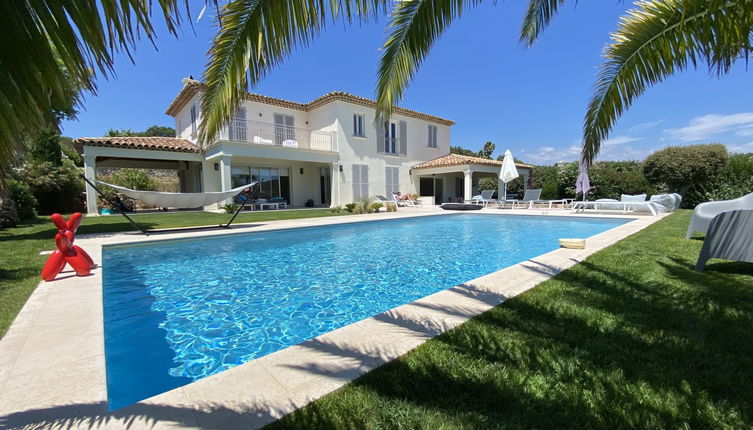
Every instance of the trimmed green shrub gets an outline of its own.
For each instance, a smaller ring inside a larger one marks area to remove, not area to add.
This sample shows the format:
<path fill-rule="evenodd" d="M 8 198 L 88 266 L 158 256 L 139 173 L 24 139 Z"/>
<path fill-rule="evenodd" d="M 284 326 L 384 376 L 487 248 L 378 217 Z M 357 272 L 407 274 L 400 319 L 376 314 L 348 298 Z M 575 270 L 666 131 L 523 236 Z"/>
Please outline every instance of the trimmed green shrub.
<path fill-rule="evenodd" d="M 727 165 L 729 157 L 726 147 L 721 144 L 707 144 L 705 145 L 677 146 L 670 146 L 648 156 L 644 163 L 643 172 L 648 181 L 662 191 L 677 192 L 684 196 L 690 189 L 717 179 Z M 691 199 L 684 198 L 682 203 L 692 204 Z"/>
<path fill-rule="evenodd" d="M 541 199 L 555 199 L 559 198 L 558 188 L 558 184 L 555 182 L 547 182 L 540 186 L 541 190 L 542 188 Z"/>
<path fill-rule="evenodd" d="M 479 192 L 485 190 L 498 190 L 498 179 L 495 177 L 482 177 L 478 179 L 477 185 Z"/>
<path fill-rule="evenodd" d="M 63 159 L 61 165 L 56 165 L 51 162 L 29 161 L 14 175 L 14 179 L 27 183 L 37 201 L 37 210 L 39 214 L 48 215 L 56 212 L 63 213 L 69 213 L 83 210 L 83 193 L 84 185 L 79 176 L 79 171 L 69 159 Z"/>
<path fill-rule="evenodd" d="M 17 215 L 20 220 L 34 219 L 36 216 L 37 201 L 30 186 L 24 182 L 15 179 L 9 178 L 7 182 L 8 191 L 11 199 L 15 202 Z"/>
<path fill-rule="evenodd" d="M 704 194 L 705 200 L 725 200 L 737 198 L 747 194 L 753 192 L 753 154 L 731 154 L 729 160 L 729 162 L 717 180 L 709 186 Z"/>
<path fill-rule="evenodd" d="M 156 183 L 148 174 L 146 170 L 140 169 L 132 169 L 124 168 L 114 173 L 111 180 L 113 184 L 136 190 L 147 191 L 156 191 Z"/>
<path fill-rule="evenodd" d="M 635 161 L 607 161 L 595 163 L 589 171 L 589 176 L 591 184 L 593 188 L 592 193 L 595 198 L 603 198 L 620 199 L 621 194 L 628 194 L 632 195 L 645 193 L 649 195 L 656 194 L 656 189 L 648 181 L 642 173 L 642 163 Z M 577 179 L 577 173 L 573 182 Z"/>
<path fill-rule="evenodd" d="M 239 206 L 234 203 L 229 203 L 221 206 L 221 209 L 225 211 L 226 214 L 230 214 L 235 212 L 236 211 L 237 211 Z"/>
<path fill-rule="evenodd" d="M 345 210 L 350 213 L 353 213 L 355 208 L 357 205 L 357 203 L 349 203 L 345 205 Z"/>
<path fill-rule="evenodd" d="M 639 194 L 644 193 L 651 194 L 655 193 L 655 187 L 651 186 L 642 173 L 642 164 L 637 161 L 608 161 L 595 163 L 589 171 L 590 182 L 593 188 L 588 195 L 588 199 L 609 198 L 619 199 L 621 194 Z M 542 199 L 571 198 L 576 197 L 575 186 L 578 175 L 578 162 L 570 162 L 559 165 L 545 166 L 534 166 L 532 174 L 532 180 L 533 188 L 542 188 Z"/>

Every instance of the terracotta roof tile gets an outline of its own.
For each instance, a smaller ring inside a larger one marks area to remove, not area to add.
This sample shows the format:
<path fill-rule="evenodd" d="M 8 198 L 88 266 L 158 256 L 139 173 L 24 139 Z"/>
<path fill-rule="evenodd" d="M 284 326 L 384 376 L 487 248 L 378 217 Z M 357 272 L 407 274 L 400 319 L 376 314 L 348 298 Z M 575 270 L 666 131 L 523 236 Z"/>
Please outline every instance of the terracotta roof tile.
<path fill-rule="evenodd" d="M 484 165 L 500 167 L 501 169 L 502 161 L 501 161 L 451 153 L 413 166 L 412 169 L 422 169 L 457 166 L 476 164 L 477 165 Z M 515 163 L 516 166 L 526 168 L 533 167 L 529 165 L 521 163 Z"/>
<path fill-rule="evenodd" d="M 300 103 L 282 99 L 251 93 L 247 93 L 246 100 L 297 110 L 308 112 L 334 101 L 342 101 L 366 107 L 375 108 L 376 101 L 366 98 L 343 92 L 334 91 L 326 94 L 315 99 L 308 103 Z M 166 110 L 166 114 L 173 116 L 177 115 L 182 108 L 193 98 L 196 93 L 206 88 L 205 84 L 195 80 L 187 79 L 183 79 L 184 86 L 179 93 Z M 450 126 L 455 124 L 454 121 L 436 116 L 400 107 L 395 107 L 394 112 L 400 115 L 411 117 Z"/>
<path fill-rule="evenodd" d="M 162 137 L 83 137 L 73 140 L 76 143 L 87 146 L 110 146 L 137 149 L 155 150 L 177 152 L 189 152 L 196 153 L 200 152 L 198 146 L 185 139 L 180 138 Z"/>

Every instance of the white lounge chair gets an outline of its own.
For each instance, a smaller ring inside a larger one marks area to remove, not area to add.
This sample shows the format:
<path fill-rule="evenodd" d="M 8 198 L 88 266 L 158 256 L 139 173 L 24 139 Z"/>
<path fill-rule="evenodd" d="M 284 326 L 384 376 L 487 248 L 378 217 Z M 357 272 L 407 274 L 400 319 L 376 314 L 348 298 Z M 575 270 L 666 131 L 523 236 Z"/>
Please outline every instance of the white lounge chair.
<path fill-rule="evenodd" d="M 416 206 L 415 202 L 411 199 L 401 199 L 400 196 L 399 197 L 397 193 L 392 193 L 393 201 L 397 206 L 410 207 L 414 207 Z"/>
<path fill-rule="evenodd" d="M 486 207 L 487 205 L 492 203 L 496 203 L 496 200 L 491 198 L 496 191 L 497 190 L 483 190 L 480 195 L 473 196 L 471 202 L 476 204 L 480 204 Z"/>
<path fill-rule="evenodd" d="M 720 213 L 711 220 L 708 229 L 695 269 L 697 271 L 702 271 L 707 261 L 711 258 L 716 258 L 753 263 L 753 218 L 753 210 L 734 210 Z"/>
<path fill-rule="evenodd" d="M 689 239 L 694 232 L 706 233 L 713 218 L 720 213 L 735 210 L 740 210 L 753 209 L 753 192 L 742 197 L 733 200 L 715 201 L 702 203 L 696 206 L 686 233 L 686 239 Z"/>
<path fill-rule="evenodd" d="M 529 189 L 525 191 L 524 196 L 522 200 L 515 199 L 511 199 L 505 200 L 501 204 L 502 207 L 505 204 L 510 203 L 513 210 L 517 204 L 523 204 L 530 208 L 537 202 L 544 202 L 540 198 L 542 189 Z"/>

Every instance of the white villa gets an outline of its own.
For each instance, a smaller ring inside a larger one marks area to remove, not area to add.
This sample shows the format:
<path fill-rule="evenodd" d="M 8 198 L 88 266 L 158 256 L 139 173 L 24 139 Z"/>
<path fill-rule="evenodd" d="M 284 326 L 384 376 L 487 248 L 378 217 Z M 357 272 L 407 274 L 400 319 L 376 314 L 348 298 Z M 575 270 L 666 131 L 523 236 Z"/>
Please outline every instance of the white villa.
<path fill-rule="evenodd" d="M 440 117 L 403 108 L 396 108 L 392 118 L 383 130 L 375 130 L 375 101 L 342 92 L 330 92 L 308 103 L 301 103 L 249 93 L 231 122 L 220 134 L 215 142 L 202 149 L 197 144 L 197 128 L 201 118 L 200 97 L 205 85 L 192 79 L 183 79 L 183 87 L 166 111 L 175 121 L 176 137 L 104 137 L 75 139 L 83 148 L 86 177 L 95 179 L 97 168 L 114 167 L 174 169 L 178 172 L 181 192 L 223 191 L 262 179 L 261 198 L 282 198 L 292 207 L 304 207 L 309 200 L 319 207 L 339 206 L 376 195 L 390 196 L 391 192 L 412 193 L 431 197 L 435 204 L 449 201 L 468 200 L 478 191 L 475 187 L 478 177 L 498 175 L 501 161 L 450 154 L 450 129 L 454 122 Z M 97 198 L 94 190 L 87 184 L 87 205 L 89 213 L 97 213 Z M 517 163 L 518 171 L 525 179 L 529 178 L 531 166 Z"/>

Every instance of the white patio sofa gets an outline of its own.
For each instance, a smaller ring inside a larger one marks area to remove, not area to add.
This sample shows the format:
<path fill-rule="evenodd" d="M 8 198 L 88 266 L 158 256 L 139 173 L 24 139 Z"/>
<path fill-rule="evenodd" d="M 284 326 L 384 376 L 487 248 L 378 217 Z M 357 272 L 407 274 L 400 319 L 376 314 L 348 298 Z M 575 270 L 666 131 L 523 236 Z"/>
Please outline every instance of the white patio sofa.
<path fill-rule="evenodd" d="M 720 213 L 735 210 L 740 210 L 753 209 L 753 192 L 742 197 L 731 200 L 704 202 L 696 206 L 686 233 L 686 239 L 689 239 L 694 232 L 706 233 L 713 218 Z"/>
<path fill-rule="evenodd" d="M 592 210 L 601 212 L 618 211 L 625 213 L 632 212 L 648 212 L 655 217 L 658 213 L 674 211 L 673 207 L 677 204 L 674 196 L 667 194 L 652 196 L 651 200 L 646 201 L 647 194 L 633 195 L 626 195 L 622 194 L 620 200 L 612 199 L 599 199 L 595 201 L 577 201 L 572 204 L 571 212 L 583 212 L 586 210 Z"/>

